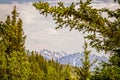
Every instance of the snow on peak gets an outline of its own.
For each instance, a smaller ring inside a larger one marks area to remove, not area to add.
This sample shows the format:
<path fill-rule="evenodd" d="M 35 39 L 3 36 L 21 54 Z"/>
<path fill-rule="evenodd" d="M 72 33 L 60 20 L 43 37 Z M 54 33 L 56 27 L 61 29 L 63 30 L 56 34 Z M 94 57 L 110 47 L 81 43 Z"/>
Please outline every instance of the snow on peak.
<path fill-rule="evenodd" d="M 67 54 L 66 52 L 62 51 L 58 52 L 50 51 L 46 49 L 45 49 L 41 51 L 40 50 L 40 54 L 44 57 L 46 58 L 44 59 L 51 60 L 52 59 L 61 63 L 62 64 L 69 64 L 73 66 L 78 66 L 79 68 L 82 64 L 81 59 L 85 60 L 84 59 L 84 51 L 80 53 L 80 52 L 75 53 L 71 54 Z M 97 59 L 97 62 L 93 65 L 91 69 L 92 69 L 98 65 L 98 63 L 102 62 L 103 61 L 108 62 L 108 58 L 104 56 L 99 56 L 95 54 L 91 54 L 91 52 L 89 56 L 90 62 L 91 63 L 95 60 Z"/>
<path fill-rule="evenodd" d="M 40 54 L 45 57 L 45 58 L 49 60 L 50 59 L 57 60 L 62 57 L 67 55 L 67 53 L 63 51 L 59 52 L 50 51 L 46 49 L 44 49 L 40 51 Z"/>

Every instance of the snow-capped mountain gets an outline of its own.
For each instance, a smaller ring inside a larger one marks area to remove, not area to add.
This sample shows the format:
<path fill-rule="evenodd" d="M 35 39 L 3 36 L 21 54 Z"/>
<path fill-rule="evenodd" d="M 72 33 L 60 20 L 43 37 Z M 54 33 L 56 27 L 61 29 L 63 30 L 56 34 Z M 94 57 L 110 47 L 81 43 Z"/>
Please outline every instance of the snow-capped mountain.
<path fill-rule="evenodd" d="M 67 55 L 68 54 L 63 51 L 59 52 L 53 52 L 46 49 L 42 49 L 44 50 L 40 51 L 40 54 L 44 57 L 46 58 L 44 59 L 51 60 L 49 59 L 57 60 L 61 58 L 62 57 Z"/>
<path fill-rule="evenodd" d="M 68 56 L 64 56 L 58 60 L 61 64 L 70 64 L 70 65 L 79 67 L 83 65 L 82 64 L 81 59 L 84 59 L 84 52 L 79 53 L 78 51 L 77 53 L 66 55 Z M 97 67 L 99 63 L 103 61 L 106 62 L 108 62 L 108 58 L 104 56 L 99 56 L 94 54 L 90 54 L 89 56 L 90 62 L 91 63 L 95 60 L 97 59 L 97 62 L 91 67 L 92 71 L 94 67 L 95 69 L 96 65 Z"/>
<path fill-rule="evenodd" d="M 85 58 L 84 57 L 84 52 L 79 53 L 81 52 L 79 52 L 71 54 L 67 54 L 67 53 L 63 51 L 59 52 L 53 52 L 46 49 L 45 49 L 41 51 L 40 52 L 40 53 L 45 59 L 50 60 L 52 59 L 61 63 L 62 64 L 69 64 L 73 66 L 77 66 L 78 67 L 82 65 L 81 59 Z M 94 54 L 90 54 L 89 57 L 91 64 L 96 58 L 97 60 L 97 62 L 90 68 L 92 69 L 98 65 L 98 63 L 103 62 L 101 61 L 108 62 L 108 58 L 104 56 L 99 56 Z"/>

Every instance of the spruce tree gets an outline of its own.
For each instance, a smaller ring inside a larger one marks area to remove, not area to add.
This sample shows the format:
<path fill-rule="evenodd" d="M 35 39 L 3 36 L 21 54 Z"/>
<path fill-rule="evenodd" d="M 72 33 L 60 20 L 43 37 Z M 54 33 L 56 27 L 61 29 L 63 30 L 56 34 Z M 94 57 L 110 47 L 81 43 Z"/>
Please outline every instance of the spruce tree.
<path fill-rule="evenodd" d="M 92 67 L 93 65 L 97 60 L 94 60 L 91 64 L 90 62 L 89 55 L 91 51 L 89 51 L 87 50 L 88 46 L 88 45 L 85 41 L 84 43 L 84 47 L 83 45 L 84 51 L 84 57 L 85 58 L 81 59 L 82 63 L 82 66 L 79 68 L 76 67 L 76 70 L 75 70 L 78 76 L 78 79 L 81 80 L 90 80 L 91 74 L 90 69 L 91 65 Z"/>
<path fill-rule="evenodd" d="M 7 55 L 7 68 L 6 72 L 7 70 L 8 79 L 13 80 L 17 80 L 15 79 L 22 80 L 28 80 L 30 77 L 31 72 L 30 65 L 28 61 L 28 59 L 25 53 L 24 52 L 13 51 L 13 52 L 9 54 L 11 55 Z"/>
<path fill-rule="evenodd" d="M 0 24 L 0 47 L 1 45 L 0 50 L 0 78 L 1 80 L 5 79 L 6 80 L 10 79 L 11 80 L 17 80 L 15 79 L 22 80 L 29 79 L 29 76 L 31 73 L 30 67 L 27 56 L 25 52 L 24 41 L 25 43 L 25 36 L 23 32 L 22 25 L 22 21 L 19 17 L 19 15 L 16 9 L 16 6 L 14 6 L 13 11 L 10 13 L 12 13 L 12 17 L 9 15 L 8 15 L 6 20 L 5 21 L 1 21 Z"/>
<path fill-rule="evenodd" d="M 7 67 L 6 63 L 8 61 L 6 61 L 5 48 L 4 44 L 0 41 L 0 80 L 4 79 L 5 80 L 6 80 L 8 75 L 7 74 L 6 69 L 7 71 Z"/>
<path fill-rule="evenodd" d="M 8 53 L 8 54 L 13 51 L 21 51 L 19 52 L 25 51 L 24 42 L 25 44 L 25 37 L 22 27 L 22 21 L 19 17 L 19 14 L 16 9 L 16 6 L 14 6 L 14 8 L 12 12 L 12 19 L 8 14 L 6 21 L 4 22 L 2 22 L 0 29 L 1 33 L 2 37 L 1 35 L 2 41 L 3 41 L 5 46 L 6 46 L 6 53 Z"/>
<path fill-rule="evenodd" d="M 120 57 L 120 8 L 115 9 L 117 10 L 112 10 L 107 8 L 103 8 L 99 9 L 92 7 L 91 4 L 92 0 L 88 0 L 84 1 L 81 0 L 77 3 L 74 2 L 69 5 L 70 6 L 64 6 L 66 5 L 62 2 L 58 2 L 57 6 L 49 6 L 51 5 L 47 2 L 41 1 L 33 4 L 38 11 L 39 9 L 40 14 L 47 16 L 48 14 L 52 15 L 52 16 L 54 20 L 58 26 L 56 29 L 67 27 L 71 30 L 75 30 L 82 31 L 84 35 L 84 33 L 90 33 L 84 38 L 87 38 L 90 42 L 89 44 L 98 51 L 105 51 L 105 53 L 111 53 L 109 61 L 109 63 L 103 65 L 107 68 L 102 68 L 102 74 L 105 73 L 107 73 L 102 77 L 106 76 L 113 75 L 120 75 L 119 71 Z M 119 77 L 113 77 L 110 79 L 119 79 Z M 105 17 L 101 14 L 105 13 L 108 15 Z M 113 0 L 119 3 L 120 5 L 120 0 Z M 109 19 L 111 18 L 115 19 L 112 21 Z M 117 73 L 114 74 L 115 71 Z M 113 72 L 112 70 L 112 69 L 114 70 Z M 112 73 L 110 71 L 112 71 Z"/>
<path fill-rule="evenodd" d="M 62 73 L 61 77 L 62 75 L 61 80 L 75 80 L 76 76 L 75 78 L 74 75 L 72 72 L 72 67 L 68 64 L 69 65 L 65 65 L 65 67 L 62 71 Z"/>
<path fill-rule="evenodd" d="M 44 72 L 43 67 L 45 64 L 44 65 L 45 62 L 42 56 L 37 53 L 33 51 L 29 54 L 28 55 L 30 66 L 31 71 L 30 78 L 28 79 L 33 80 L 45 80 L 45 76 Z"/>
<path fill-rule="evenodd" d="M 119 8 L 115 10 L 111 10 L 106 8 L 99 9 L 95 8 L 90 5 L 92 0 L 88 0 L 84 1 L 80 0 L 78 3 L 72 2 L 69 6 L 65 6 L 65 4 L 61 2 L 58 2 L 57 6 L 49 6 L 51 5 L 47 2 L 41 1 L 37 3 L 34 3 L 33 6 L 35 6 L 36 9 L 39 10 L 40 14 L 47 16 L 49 14 L 51 15 L 58 26 L 56 29 L 60 28 L 69 27 L 70 30 L 74 30 L 73 29 L 80 31 L 83 31 L 83 33 L 90 33 L 84 38 L 88 38 L 86 39 L 90 40 L 90 45 L 95 48 L 99 51 L 102 50 L 107 51 L 111 51 L 109 52 L 116 50 L 116 49 L 120 49 L 120 27 L 119 29 L 120 23 L 120 10 Z M 102 13 L 107 13 L 107 16 L 105 17 L 103 17 Z M 114 21 L 110 21 L 109 17 L 110 18 L 115 18 L 115 20 Z M 77 8 L 75 7 L 78 6 Z M 120 0 L 116 0 L 118 1 Z"/>

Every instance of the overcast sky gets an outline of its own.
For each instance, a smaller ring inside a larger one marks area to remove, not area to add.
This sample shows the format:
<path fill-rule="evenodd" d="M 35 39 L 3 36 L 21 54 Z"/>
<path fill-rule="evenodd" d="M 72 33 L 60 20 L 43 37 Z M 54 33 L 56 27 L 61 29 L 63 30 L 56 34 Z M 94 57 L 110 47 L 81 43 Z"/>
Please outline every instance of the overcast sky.
<path fill-rule="evenodd" d="M 82 48 L 84 40 L 83 35 L 82 33 L 74 30 L 70 32 L 69 29 L 61 29 L 55 30 L 55 26 L 56 26 L 51 16 L 48 16 L 47 18 L 42 15 L 40 15 L 38 11 L 36 11 L 34 7 L 32 5 L 33 1 L 34 2 L 39 0 L 0 0 L 0 20 L 5 20 L 7 14 L 11 14 L 10 13 L 12 10 L 14 5 L 18 6 L 17 7 L 18 12 L 20 13 L 20 17 L 22 18 L 23 22 L 23 28 L 26 35 L 27 35 L 26 44 L 25 44 L 27 49 L 31 50 L 35 50 L 39 51 L 43 49 L 47 49 L 53 51 L 64 51 L 68 53 L 80 52 L 83 51 L 83 48 Z M 109 9 L 114 9 L 118 7 L 119 7 L 119 5 L 115 3 L 109 2 L 109 0 L 100 0 L 102 1 L 95 0 L 97 1 L 93 0 L 95 1 L 92 5 L 97 8 L 106 7 L 111 8 Z M 62 1 L 67 5 L 68 5 L 73 1 L 80 1 L 78 0 L 60 0 Z M 50 4 L 56 4 L 57 1 L 61 1 L 59 0 L 44 0 L 50 2 Z"/>

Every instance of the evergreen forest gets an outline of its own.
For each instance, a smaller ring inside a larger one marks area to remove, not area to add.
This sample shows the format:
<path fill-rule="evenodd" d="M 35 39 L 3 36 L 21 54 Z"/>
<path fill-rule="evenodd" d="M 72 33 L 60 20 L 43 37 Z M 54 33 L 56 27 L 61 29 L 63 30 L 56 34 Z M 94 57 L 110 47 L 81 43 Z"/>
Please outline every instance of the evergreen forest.
<path fill-rule="evenodd" d="M 100 9 L 94 8 L 90 5 L 92 1 L 93 0 L 89 0 L 83 1 L 84 0 L 79 0 L 78 4 L 74 2 L 70 4 L 72 5 L 67 6 L 62 2 L 58 2 L 57 6 L 51 6 L 48 2 L 42 1 L 37 2 L 33 3 L 33 7 L 35 7 L 40 13 L 40 15 L 46 16 L 51 15 L 57 25 L 56 29 L 60 29 L 69 28 L 70 32 L 72 30 L 82 31 L 84 33 L 82 34 L 90 33 L 83 37 L 85 38 L 85 39 L 83 47 L 84 51 L 84 58 L 79 60 L 83 61 L 82 62 L 82 66 L 78 67 L 72 66 L 68 64 L 64 65 L 59 63 L 59 62 L 52 60 L 47 60 L 41 55 L 38 53 L 39 52 L 26 50 L 25 45 L 25 40 L 27 36 L 24 33 L 23 26 L 24 22 L 22 20 L 19 16 L 20 13 L 18 12 L 16 8 L 18 6 L 14 6 L 12 11 L 10 15 L 6 16 L 6 20 L 4 21 L 0 21 L 0 80 L 120 80 L 120 8 L 116 9 L 117 10 L 112 10 L 105 8 Z M 93 64 L 97 62 L 97 60 L 95 60 L 91 63 L 89 59 L 90 50 L 88 50 L 88 46 L 90 46 L 98 51 L 99 52 L 104 50 L 105 54 L 110 54 L 108 63 L 104 62 L 103 62 L 97 67 L 92 71 L 91 72 L 90 67 L 94 65 Z M 119 4 L 120 6 L 120 0 L 114 0 L 114 2 Z M 107 14 L 107 17 L 102 16 L 103 12 Z M 111 22 L 110 18 L 114 18 L 113 22 L 112 20 Z M 78 6 L 78 8 L 75 7 Z"/>

